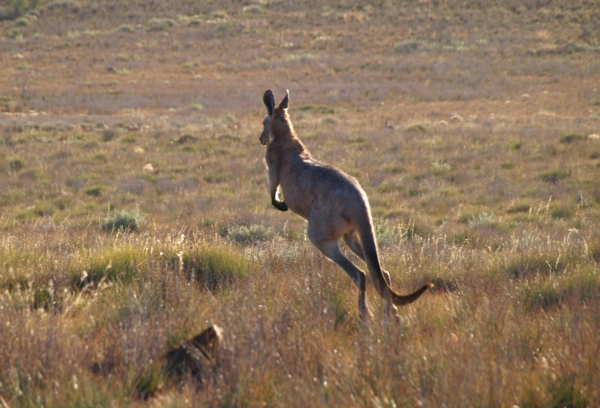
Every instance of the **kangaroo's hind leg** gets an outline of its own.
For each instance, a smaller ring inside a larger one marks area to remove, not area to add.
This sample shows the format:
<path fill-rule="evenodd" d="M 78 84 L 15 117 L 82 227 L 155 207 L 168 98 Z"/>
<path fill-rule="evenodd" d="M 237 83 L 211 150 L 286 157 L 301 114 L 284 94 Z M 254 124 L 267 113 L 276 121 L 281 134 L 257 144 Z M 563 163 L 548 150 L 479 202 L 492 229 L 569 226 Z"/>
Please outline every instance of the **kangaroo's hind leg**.
<path fill-rule="evenodd" d="M 355 266 L 340 250 L 338 242 L 333 239 L 321 239 L 313 234 L 311 235 L 309 227 L 309 238 L 314 245 L 318 249 L 327 257 L 343 268 L 345 272 L 349 275 L 358 288 L 359 292 L 358 304 L 359 310 L 363 318 L 369 319 L 373 316 L 366 303 L 366 277 L 365 273 Z"/>
<path fill-rule="evenodd" d="M 365 258 L 362 246 L 359 238 L 355 230 L 353 230 L 346 233 L 343 237 L 346 244 L 351 250 L 354 253 L 365 262 Z M 398 308 L 390 301 L 386 301 L 386 313 L 393 316 L 398 317 Z M 383 276 L 389 286 L 391 287 L 391 282 L 390 275 L 388 271 L 382 269 Z"/>
<path fill-rule="evenodd" d="M 343 235 L 345 244 L 351 249 L 351 251 L 355 254 L 364 262 L 366 262 L 364 254 L 360 240 L 355 230 L 353 230 Z M 386 281 L 391 287 L 391 282 L 390 275 L 388 271 L 382 269 L 383 274 Z"/>

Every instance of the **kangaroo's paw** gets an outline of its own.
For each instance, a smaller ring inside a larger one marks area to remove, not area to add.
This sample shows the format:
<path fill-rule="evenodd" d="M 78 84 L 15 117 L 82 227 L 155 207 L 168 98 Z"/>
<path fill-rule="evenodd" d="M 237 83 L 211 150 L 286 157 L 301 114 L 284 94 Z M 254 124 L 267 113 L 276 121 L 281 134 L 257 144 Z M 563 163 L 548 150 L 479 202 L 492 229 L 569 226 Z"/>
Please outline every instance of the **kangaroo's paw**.
<path fill-rule="evenodd" d="M 282 201 L 277 201 L 273 200 L 272 203 L 274 207 L 281 211 L 287 211 L 288 209 L 288 207 L 286 203 Z"/>

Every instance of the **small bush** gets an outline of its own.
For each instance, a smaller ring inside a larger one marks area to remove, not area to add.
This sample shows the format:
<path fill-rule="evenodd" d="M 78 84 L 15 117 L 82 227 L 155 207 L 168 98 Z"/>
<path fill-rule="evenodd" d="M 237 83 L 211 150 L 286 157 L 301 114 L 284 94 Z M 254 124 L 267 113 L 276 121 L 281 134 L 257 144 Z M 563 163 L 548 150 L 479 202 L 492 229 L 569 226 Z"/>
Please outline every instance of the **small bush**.
<path fill-rule="evenodd" d="M 254 4 L 252 5 L 248 5 L 243 7 L 242 10 L 243 13 L 255 14 L 259 14 L 264 13 L 264 9 L 259 5 Z"/>
<path fill-rule="evenodd" d="M 560 169 L 555 169 L 557 170 L 552 170 L 541 174 L 539 177 L 542 180 L 550 183 L 555 184 L 560 180 L 565 178 L 569 176 L 569 174 L 567 171 Z"/>
<path fill-rule="evenodd" d="M 104 189 L 104 187 L 100 186 L 94 186 L 96 187 L 91 187 L 85 190 L 85 194 L 94 197 L 99 197 L 102 193 Z"/>
<path fill-rule="evenodd" d="M 241 225 L 239 226 L 234 226 L 223 230 L 221 234 L 225 238 L 243 245 L 250 245 L 270 241 L 276 238 L 277 235 L 273 229 L 260 225 L 245 226 Z"/>
<path fill-rule="evenodd" d="M 394 51 L 401 54 L 407 54 L 412 52 L 418 50 L 419 46 L 419 41 L 410 40 L 409 41 L 405 41 L 399 42 L 394 45 Z"/>
<path fill-rule="evenodd" d="M 546 310 L 556 307 L 560 307 L 563 303 L 571 301 L 586 301 L 597 297 L 598 290 L 600 283 L 593 267 L 580 267 L 580 268 L 563 275 L 542 280 L 535 280 L 525 285 L 523 289 L 524 301 L 523 303 L 528 310 L 532 310 L 541 309 Z"/>
<path fill-rule="evenodd" d="M 477 241 L 477 237 L 473 234 L 473 232 L 468 230 L 464 230 L 456 233 L 450 238 L 450 242 L 454 244 L 455 245 L 460 246 L 474 243 Z"/>
<path fill-rule="evenodd" d="M 352 138 L 348 141 L 351 143 L 359 144 L 364 143 L 368 140 L 365 137 L 359 136 L 358 137 Z"/>
<path fill-rule="evenodd" d="M 514 204 L 514 203 L 505 211 L 510 214 L 519 213 L 525 213 L 530 211 L 532 206 L 528 203 L 522 203 Z"/>
<path fill-rule="evenodd" d="M 569 218 L 573 216 L 575 212 L 574 209 L 568 206 L 555 206 L 551 208 L 549 213 L 552 218 L 558 219 Z"/>
<path fill-rule="evenodd" d="M 175 20 L 168 18 L 150 18 L 146 23 L 146 24 L 149 28 L 150 31 L 162 31 L 171 28 L 176 25 L 176 24 Z"/>
<path fill-rule="evenodd" d="M 401 166 L 393 164 L 389 165 L 387 165 L 383 167 L 383 171 L 387 173 L 394 174 L 404 173 L 406 170 Z"/>
<path fill-rule="evenodd" d="M 134 232 L 139 230 L 140 226 L 143 221 L 143 217 L 137 212 L 132 212 L 120 211 L 114 213 L 100 224 L 101 229 L 107 232 L 115 232 L 119 231 L 128 232 Z"/>
<path fill-rule="evenodd" d="M 550 393 L 552 397 L 552 400 L 549 406 L 554 407 L 562 407 L 583 408 L 591 406 L 589 402 L 578 389 L 575 388 L 575 375 L 570 375 L 568 376 L 564 376 L 558 380 L 555 381 L 550 387 Z"/>
<path fill-rule="evenodd" d="M 71 285 L 78 288 L 82 288 L 91 283 L 97 284 L 105 280 L 115 282 L 130 283 L 135 275 L 146 263 L 140 261 L 147 260 L 147 252 L 142 248 L 130 244 L 110 249 L 92 252 L 81 260 L 70 265 L 69 272 Z"/>
<path fill-rule="evenodd" d="M 36 8 L 41 4 L 41 0 L 9 0 L 10 6 L 5 9 L 0 6 L 0 21 L 5 20 L 17 20 L 22 17 L 26 15 L 26 13 Z"/>
<path fill-rule="evenodd" d="M 120 26 L 114 31 L 118 32 L 131 33 L 135 31 L 135 29 L 132 25 L 128 24 L 125 24 Z"/>
<path fill-rule="evenodd" d="M 320 114 L 331 114 L 335 113 L 334 109 L 329 106 L 325 105 L 315 104 L 306 104 L 296 109 L 303 112 L 317 113 Z"/>
<path fill-rule="evenodd" d="M 582 141 L 587 139 L 586 135 L 574 133 L 572 133 L 560 137 L 559 142 L 563 144 L 567 144 L 579 141 Z"/>
<path fill-rule="evenodd" d="M 600 240 L 596 240 L 591 242 L 587 245 L 588 249 L 588 253 L 589 257 L 595 261 L 595 262 L 600 263 Z"/>
<path fill-rule="evenodd" d="M 17 212 L 16 219 L 19 220 L 23 220 L 30 219 L 35 217 L 35 214 L 33 208 L 26 208 L 28 209 L 24 209 Z"/>
<path fill-rule="evenodd" d="M 185 134 L 177 140 L 177 142 L 178 144 L 195 143 L 198 141 L 198 138 L 194 136 Z"/>
<path fill-rule="evenodd" d="M 134 136 L 126 136 L 122 138 L 121 138 L 120 142 L 125 143 L 133 144 L 137 142 L 137 138 Z"/>
<path fill-rule="evenodd" d="M 401 191 L 404 187 L 400 184 L 388 181 L 383 181 L 377 188 L 378 191 L 384 193 L 389 193 L 399 191 Z"/>
<path fill-rule="evenodd" d="M 499 225 L 498 221 L 495 219 L 493 214 L 489 214 L 485 212 L 481 212 L 478 216 L 473 218 L 468 221 L 468 224 L 472 227 L 490 227 L 494 228 Z"/>
<path fill-rule="evenodd" d="M 515 278 L 528 278 L 539 274 L 542 275 L 548 275 L 554 273 L 560 273 L 564 271 L 567 266 L 567 260 L 559 255 L 539 254 L 522 254 L 522 255 L 507 262 L 503 269 L 507 273 Z"/>
<path fill-rule="evenodd" d="M 453 169 L 452 168 L 451 165 L 443 161 L 437 161 L 433 162 L 430 167 L 430 171 L 435 175 L 442 175 Z"/>
<path fill-rule="evenodd" d="M 35 205 L 35 206 L 33 210 L 34 214 L 40 217 L 49 216 L 53 215 L 55 212 L 54 207 L 51 203 L 45 202 L 40 202 Z"/>
<path fill-rule="evenodd" d="M 519 141 L 513 141 L 510 145 L 510 150 L 513 151 L 518 151 L 521 149 L 522 145 L 522 141 L 518 140 Z"/>
<path fill-rule="evenodd" d="M 42 287 L 37 288 L 34 294 L 33 299 L 33 309 L 39 309 L 41 308 L 47 310 L 51 308 L 54 303 L 52 289 L 42 285 Z"/>
<path fill-rule="evenodd" d="M 334 125 L 339 123 L 339 119 L 335 117 L 331 116 L 327 116 L 322 119 L 322 123 L 327 124 Z M 355 139 L 364 139 L 364 138 L 359 136 L 359 137 Z M 352 139 L 349 141 L 352 142 Z"/>
<path fill-rule="evenodd" d="M 102 140 L 105 142 L 111 141 L 117 134 L 117 132 L 113 129 L 107 129 L 103 131 L 102 136 Z"/>
<path fill-rule="evenodd" d="M 25 165 L 24 161 L 22 159 L 18 158 L 14 158 L 10 160 L 9 160 L 7 164 L 9 170 L 12 171 L 17 172 L 21 170 L 22 170 Z"/>
<path fill-rule="evenodd" d="M 16 104 L 14 100 L 11 98 L 7 96 L 0 96 L 0 111 L 7 112 L 9 112 L 13 110 Z"/>
<path fill-rule="evenodd" d="M 426 133 L 427 131 L 426 127 L 424 125 L 420 124 L 415 124 L 408 126 L 405 130 L 405 132 L 411 132 Z"/>
<path fill-rule="evenodd" d="M 191 272 L 194 277 L 204 286 L 211 291 L 219 289 L 225 284 L 229 283 L 246 275 L 249 270 L 249 262 L 241 255 L 224 246 L 197 249 L 194 253 L 183 254 L 183 259 L 184 269 Z"/>

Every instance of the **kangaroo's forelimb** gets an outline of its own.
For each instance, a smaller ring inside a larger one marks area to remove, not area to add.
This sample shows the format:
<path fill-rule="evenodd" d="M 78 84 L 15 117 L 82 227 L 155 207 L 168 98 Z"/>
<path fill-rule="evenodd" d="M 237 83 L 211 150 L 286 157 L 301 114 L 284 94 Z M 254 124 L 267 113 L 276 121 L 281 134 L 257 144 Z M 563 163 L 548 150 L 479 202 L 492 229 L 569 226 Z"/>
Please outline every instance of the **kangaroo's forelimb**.
<path fill-rule="evenodd" d="M 287 211 L 289 206 L 283 201 L 278 200 L 278 196 L 279 178 L 278 169 L 276 165 L 270 165 L 268 171 L 268 175 L 270 191 L 271 201 L 272 205 L 277 209 L 281 211 Z"/>

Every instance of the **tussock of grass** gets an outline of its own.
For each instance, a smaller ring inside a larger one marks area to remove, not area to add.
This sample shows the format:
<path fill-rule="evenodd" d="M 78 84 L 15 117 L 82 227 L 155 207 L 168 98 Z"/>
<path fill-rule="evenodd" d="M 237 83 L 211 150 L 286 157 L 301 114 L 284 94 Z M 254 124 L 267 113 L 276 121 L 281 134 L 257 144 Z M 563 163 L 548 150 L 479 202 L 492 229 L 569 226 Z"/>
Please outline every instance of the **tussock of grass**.
<path fill-rule="evenodd" d="M 227 284 L 244 277 L 249 273 L 249 263 L 245 257 L 227 247 L 223 246 L 221 247 L 208 247 L 183 253 L 182 258 L 183 268 L 199 281 L 201 285 L 211 291 L 218 290 Z"/>
<path fill-rule="evenodd" d="M 223 237 L 243 245 L 262 243 L 273 240 L 277 237 L 277 233 L 271 228 L 254 224 L 256 225 L 244 226 L 242 225 L 224 228 L 221 233 Z"/>
<path fill-rule="evenodd" d="M 524 285 L 523 294 L 525 308 L 532 310 L 540 309 L 547 310 L 552 308 L 561 307 L 566 304 L 575 299 L 579 302 L 586 302 L 596 296 L 600 287 L 600 277 L 594 268 L 587 267 L 583 268 L 578 268 L 569 275 L 555 276 L 544 279 L 536 280 Z"/>
<path fill-rule="evenodd" d="M 526 213 L 530 212 L 532 208 L 531 204 L 527 203 L 511 203 L 510 207 L 505 211 L 510 214 L 521 213 Z"/>
<path fill-rule="evenodd" d="M 85 190 L 85 194 L 90 195 L 88 196 L 98 197 L 101 195 L 104 190 L 104 187 L 102 186 L 96 186 L 94 187 L 90 187 Z"/>
<path fill-rule="evenodd" d="M 335 112 L 334 108 L 328 105 L 314 104 L 306 104 L 297 108 L 298 111 L 305 112 L 320 114 L 334 114 Z"/>
<path fill-rule="evenodd" d="M 503 268 L 504 273 L 518 279 L 525 279 L 541 275 L 545 276 L 553 274 L 559 274 L 564 272 L 566 268 L 573 265 L 577 261 L 577 257 L 573 255 L 538 253 L 523 253 L 508 260 Z"/>
<path fill-rule="evenodd" d="M 425 133 L 427 132 L 427 128 L 422 124 L 413 124 L 408 126 L 403 130 L 407 133 Z"/>
<path fill-rule="evenodd" d="M 555 184 L 559 181 L 569 176 L 568 172 L 562 169 L 555 169 L 557 170 L 553 170 L 542 173 L 539 177 L 542 180 L 549 183 Z"/>
<path fill-rule="evenodd" d="M 565 144 L 569 144 L 575 142 L 587 140 L 587 136 L 582 134 L 575 133 L 571 133 L 560 137 L 559 142 Z"/>
<path fill-rule="evenodd" d="M 173 27 L 176 25 L 176 20 L 169 18 L 163 18 L 155 17 L 150 19 L 146 22 L 146 26 L 152 31 L 163 31 Z"/>
<path fill-rule="evenodd" d="M 568 218 L 572 217 L 575 213 L 575 209 L 571 206 L 565 205 L 555 205 L 557 206 L 552 206 L 549 213 L 550 216 L 556 219 L 561 219 Z"/>
<path fill-rule="evenodd" d="M 134 232 L 138 231 L 144 219 L 138 212 L 116 211 L 104 220 L 100 222 L 100 228 L 107 232 Z"/>

